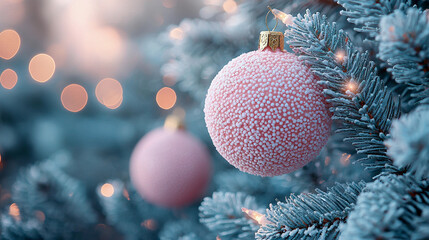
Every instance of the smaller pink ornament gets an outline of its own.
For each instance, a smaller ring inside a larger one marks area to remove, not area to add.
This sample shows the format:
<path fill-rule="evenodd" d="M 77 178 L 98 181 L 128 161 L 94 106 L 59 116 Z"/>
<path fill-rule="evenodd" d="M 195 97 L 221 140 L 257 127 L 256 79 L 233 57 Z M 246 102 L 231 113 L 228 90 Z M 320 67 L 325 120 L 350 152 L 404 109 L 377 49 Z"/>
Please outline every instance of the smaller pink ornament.
<path fill-rule="evenodd" d="M 144 200 L 159 206 L 177 208 L 188 205 L 202 197 L 208 185 L 211 175 L 211 162 L 209 152 L 204 144 L 184 130 L 180 129 L 159 128 L 150 132 L 139 141 L 132 154 L 130 162 L 130 175 L 132 183 Z"/>

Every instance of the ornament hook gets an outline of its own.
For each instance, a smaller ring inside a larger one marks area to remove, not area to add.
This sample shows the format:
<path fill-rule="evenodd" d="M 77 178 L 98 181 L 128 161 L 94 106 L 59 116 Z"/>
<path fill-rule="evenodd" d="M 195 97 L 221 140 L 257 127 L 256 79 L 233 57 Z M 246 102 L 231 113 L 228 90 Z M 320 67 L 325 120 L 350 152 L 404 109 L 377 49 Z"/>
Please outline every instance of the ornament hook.
<path fill-rule="evenodd" d="M 276 28 L 278 24 L 278 19 L 274 13 L 273 12 L 271 7 L 269 6 L 266 7 L 269 9 L 269 10 L 266 15 L 265 19 L 265 23 L 267 28 L 269 32 L 272 31 L 274 31 Z M 271 31 L 268 25 L 268 17 L 269 13 L 272 13 L 274 16 L 276 20 L 276 24 L 272 30 Z"/>

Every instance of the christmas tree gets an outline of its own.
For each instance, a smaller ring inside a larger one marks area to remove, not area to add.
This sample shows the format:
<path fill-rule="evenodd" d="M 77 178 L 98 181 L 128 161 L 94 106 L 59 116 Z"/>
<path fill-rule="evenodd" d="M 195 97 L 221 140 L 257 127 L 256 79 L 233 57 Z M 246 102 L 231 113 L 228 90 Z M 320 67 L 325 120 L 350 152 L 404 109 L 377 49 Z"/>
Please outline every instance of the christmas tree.
<path fill-rule="evenodd" d="M 139 5 L 149 7 L 148 14 L 154 14 L 157 5 L 130 0 L 130 7 L 80 1 L 66 5 L 44 3 L 45 14 L 52 17 L 79 16 L 69 21 L 43 22 L 53 32 L 62 33 L 84 28 L 88 36 L 58 38 L 49 46 L 28 30 L 40 23 L 23 19 L 16 31 L 5 25 L 0 34 L 0 54 L 2 65 L 0 100 L 0 173 L 1 239 L 183 239 L 429 239 L 429 3 L 424 0 L 291 0 L 205 1 L 196 5 L 191 2 L 162 1 L 161 9 L 199 9 L 199 17 L 190 13 L 176 25 L 164 25 L 163 30 L 143 37 L 133 24 L 142 21 Z M 35 3 L 17 1 L 5 4 L 30 11 Z M 311 122 L 299 117 L 300 111 L 311 119 L 326 115 L 329 119 Z M 276 34 L 269 28 L 265 43 L 259 32 L 273 26 L 282 34 Z M 104 19 L 91 22 L 94 11 Z M 168 10 L 160 21 L 167 21 Z M 324 98 L 315 102 L 315 95 Z M 151 28 L 140 24 L 140 29 Z"/>

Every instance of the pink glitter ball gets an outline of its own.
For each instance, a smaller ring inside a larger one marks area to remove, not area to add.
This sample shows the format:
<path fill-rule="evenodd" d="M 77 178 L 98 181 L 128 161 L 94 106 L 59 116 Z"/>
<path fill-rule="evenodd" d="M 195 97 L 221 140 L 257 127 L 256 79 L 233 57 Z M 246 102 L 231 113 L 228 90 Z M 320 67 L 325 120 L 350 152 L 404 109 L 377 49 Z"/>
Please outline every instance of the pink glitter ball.
<path fill-rule="evenodd" d="M 330 134 L 331 120 L 331 115 L 317 79 L 311 72 L 295 55 L 278 50 L 273 51 L 267 49 L 263 51 L 258 50 L 243 54 L 229 62 L 215 77 L 208 91 L 204 107 L 206 125 L 214 144 L 221 155 L 231 164 L 244 172 L 262 176 L 276 176 L 294 171 L 302 167 L 315 158 L 326 143 Z"/>
<path fill-rule="evenodd" d="M 136 146 L 132 154 L 130 162 L 130 176 L 133 184 L 141 196 L 147 201 L 160 206 L 177 208 L 185 206 L 202 197 L 210 180 L 211 174 L 211 163 L 210 156 L 206 147 L 197 139 L 185 131 L 181 130 L 174 130 L 159 128 L 150 132 L 144 137 L 140 141 Z"/>

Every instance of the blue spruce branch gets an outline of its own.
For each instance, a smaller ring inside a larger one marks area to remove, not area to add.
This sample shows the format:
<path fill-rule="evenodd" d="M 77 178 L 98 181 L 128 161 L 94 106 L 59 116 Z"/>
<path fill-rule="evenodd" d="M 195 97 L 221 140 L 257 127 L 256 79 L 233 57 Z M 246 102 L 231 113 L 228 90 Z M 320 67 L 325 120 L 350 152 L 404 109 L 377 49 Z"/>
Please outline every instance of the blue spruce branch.
<path fill-rule="evenodd" d="M 200 207 L 200 222 L 206 225 L 210 230 L 218 235 L 222 239 L 228 240 L 229 239 L 247 239 L 254 238 L 254 235 L 259 226 L 254 221 L 247 218 L 246 214 L 242 212 L 242 207 L 253 210 L 258 209 L 258 205 L 256 203 L 255 198 L 242 193 L 219 192 L 215 192 L 212 197 L 205 197 Z"/>
<path fill-rule="evenodd" d="M 61 154 L 40 163 L 36 164 L 21 172 L 12 189 L 12 199 L 19 208 L 20 218 L 17 222 L 21 224 L 22 231 L 24 230 L 39 216 L 41 227 L 35 228 L 40 230 L 39 234 L 44 239 L 71 239 L 78 238 L 83 231 L 96 222 L 96 215 L 86 195 L 84 186 L 81 183 L 65 174 L 61 168 L 69 159 L 68 155 Z M 10 233 L 12 230 L 3 229 L 4 234 Z M 42 219 L 39 215 L 43 215 Z"/>
<path fill-rule="evenodd" d="M 99 199 L 108 223 L 113 226 L 125 236 L 127 240 L 133 240 L 151 238 L 155 238 L 158 232 L 156 231 L 159 227 L 159 221 L 164 217 L 169 216 L 167 211 L 154 206 L 144 201 L 138 194 L 135 189 L 130 186 L 126 186 L 121 180 L 113 180 L 108 183 L 113 184 L 114 190 L 113 196 L 107 197 L 102 195 L 99 187 L 97 192 Z M 151 223 L 151 225 L 146 226 L 145 223 Z"/>
<path fill-rule="evenodd" d="M 216 236 L 210 235 L 212 234 L 207 234 L 207 230 L 202 228 L 203 226 L 197 222 L 181 219 L 176 221 L 166 223 L 164 227 L 160 233 L 160 240 L 201 240 L 205 239 L 209 240 L 215 239 Z"/>
<path fill-rule="evenodd" d="M 338 226 L 347 220 L 348 213 L 352 210 L 359 194 L 365 185 L 364 181 L 359 183 L 337 184 L 326 192 L 320 190 L 316 190 L 316 194 L 301 194 L 297 196 L 292 195 L 286 202 L 279 202 L 275 205 L 270 205 L 270 209 L 267 209 L 267 220 L 273 222 L 271 224 L 262 225 L 255 237 L 260 240 L 302 239 L 300 240 L 321 239 L 336 239 L 340 232 Z"/>
<path fill-rule="evenodd" d="M 423 209 L 429 209 L 429 186 L 428 182 L 420 182 L 411 176 L 390 174 L 392 175 L 382 176 L 372 183 L 368 183 L 366 188 L 359 196 L 355 208 L 350 214 L 346 224 L 341 225 L 341 234 L 340 239 L 354 240 L 371 239 L 411 239 L 411 236 L 418 226 L 413 223 L 422 218 Z"/>
<path fill-rule="evenodd" d="M 422 211 L 421 217 L 415 219 L 415 221 L 411 224 L 414 226 L 416 226 L 416 228 L 411 235 L 411 240 L 425 240 L 429 239 L 429 207 L 425 207 Z"/>
<path fill-rule="evenodd" d="M 336 132 L 343 132 L 349 135 L 343 140 L 350 141 L 355 147 L 358 153 L 367 156 L 361 159 L 367 168 L 376 169 L 381 169 L 386 172 L 393 172 L 398 170 L 392 165 L 392 161 L 386 154 L 386 148 L 383 143 L 388 136 L 392 120 L 400 117 L 399 104 L 393 97 L 391 93 L 376 74 L 375 64 L 368 60 L 368 52 L 361 53 L 355 49 L 351 41 L 345 32 L 337 29 L 335 23 L 328 23 L 325 16 L 322 16 L 318 13 L 312 15 L 308 10 L 304 17 L 298 15 L 291 27 L 287 30 L 285 35 L 291 48 L 308 64 L 313 72 L 320 78 L 319 82 L 325 87 L 324 94 L 329 97 L 328 101 L 332 104 L 333 119 L 342 121 L 344 127 Z"/>
<path fill-rule="evenodd" d="M 2 226 L 0 230 L 2 239 L 9 240 L 40 240 L 47 239 L 45 234 L 45 239 L 42 233 L 43 232 L 42 227 L 42 223 L 37 218 L 30 219 L 23 221 L 19 219 L 15 219 L 11 216 L 4 214 L 1 218 L 1 226 Z"/>
<path fill-rule="evenodd" d="M 305 172 L 298 176 L 293 176 L 298 172 L 270 178 L 265 178 L 245 173 L 235 169 L 222 172 L 215 175 L 214 180 L 217 186 L 217 191 L 222 192 L 242 192 L 252 196 L 259 196 L 256 199 L 258 203 L 265 205 L 277 198 L 288 196 L 292 193 L 298 193 L 310 190 L 310 176 L 306 175 Z"/>
<path fill-rule="evenodd" d="M 387 154 L 394 160 L 394 164 L 401 169 L 406 169 L 409 173 L 414 175 L 418 179 L 429 178 L 429 130 L 428 126 L 429 120 L 429 108 L 424 108 L 422 109 L 418 108 L 415 111 L 407 115 L 403 116 L 398 120 L 395 120 L 392 125 L 391 138 L 385 142 L 388 147 L 388 151 Z"/>
<path fill-rule="evenodd" d="M 349 22 L 357 26 L 353 29 L 356 31 L 365 33 L 369 36 L 368 40 L 373 40 L 377 35 L 379 31 L 379 24 L 382 17 L 391 13 L 396 9 L 402 9 L 411 5 L 411 2 L 408 0 L 335 0 L 345 8 L 345 12 L 343 9 L 340 13 L 345 16 Z"/>
<path fill-rule="evenodd" d="M 381 29 L 377 39 L 380 43 L 379 48 L 379 58 L 387 62 L 389 66 L 388 71 L 391 72 L 396 82 L 407 85 L 412 97 L 413 102 L 417 102 L 422 99 L 429 97 L 429 20 L 427 16 L 428 12 L 413 8 L 409 8 L 406 12 L 398 10 L 391 14 L 382 18 L 380 24 Z"/>

